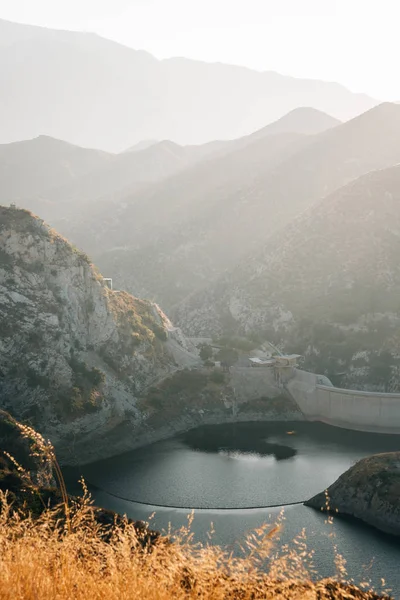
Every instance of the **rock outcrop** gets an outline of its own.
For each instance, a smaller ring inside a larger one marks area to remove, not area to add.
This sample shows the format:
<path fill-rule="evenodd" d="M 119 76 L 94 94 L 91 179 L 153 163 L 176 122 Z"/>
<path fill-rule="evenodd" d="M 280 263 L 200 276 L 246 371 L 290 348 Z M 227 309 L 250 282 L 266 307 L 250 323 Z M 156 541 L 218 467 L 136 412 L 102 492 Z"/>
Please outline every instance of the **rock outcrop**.
<path fill-rule="evenodd" d="M 377 455 L 360 460 L 337 480 L 326 492 L 322 492 L 306 502 L 305 505 L 325 511 L 331 511 L 341 514 L 353 516 L 385 532 L 395 535 L 400 535 L 400 452 Z"/>
<path fill-rule="evenodd" d="M 160 309 L 151 302 L 140 300 L 124 292 L 111 291 L 86 256 L 27 211 L 0 207 L 0 407 L 11 412 L 17 419 L 31 423 L 52 440 L 60 454 L 68 461 L 75 455 L 77 460 L 84 460 L 85 453 L 96 456 L 96 445 L 105 434 L 123 422 L 131 422 L 132 430 L 139 429 L 144 414 L 137 406 L 137 400 L 146 390 L 178 369 L 196 362 L 196 357 L 174 331 L 167 331 L 169 324 Z M 102 453 L 112 453 L 112 449 L 103 448 Z"/>

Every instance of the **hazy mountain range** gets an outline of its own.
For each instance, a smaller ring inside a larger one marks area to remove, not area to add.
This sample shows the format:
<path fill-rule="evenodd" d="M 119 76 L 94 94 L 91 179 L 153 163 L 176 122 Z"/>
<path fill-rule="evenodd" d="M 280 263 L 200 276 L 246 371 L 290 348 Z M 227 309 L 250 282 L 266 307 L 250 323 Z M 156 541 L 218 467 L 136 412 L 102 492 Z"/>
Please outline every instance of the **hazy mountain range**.
<path fill-rule="evenodd" d="M 55 223 L 61 231 L 93 256 L 103 272 L 112 274 L 119 286 L 138 294 L 154 298 L 168 310 L 191 294 L 215 281 L 228 269 L 232 269 L 244 258 L 258 253 L 269 237 L 287 225 L 299 214 L 329 194 L 369 171 L 388 167 L 400 162 L 400 106 L 383 104 L 348 122 L 314 135 L 291 133 L 267 134 L 246 145 L 235 141 L 238 149 L 211 157 L 166 179 L 150 185 L 117 201 L 107 200 L 90 207 L 89 211 L 78 219 Z M 321 118 L 315 110 L 310 115 Z"/>
<path fill-rule="evenodd" d="M 122 151 L 143 140 L 168 139 L 184 144 L 195 144 L 217 139 L 237 138 L 252 132 L 299 106 L 311 106 L 343 120 L 364 112 L 378 102 L 362 94 L 354 94 L 339 84 L 287 77 L 274 72 L 258 72 L 245 68 L 217 63 L 211 64 L 180 58 L 159 61 L 147 52 L 134 50 L 93 34 L 53 30 L 0 21 L 0 144 L 46 135 L 80 145 L 114 151 Z"/>
<path fill-rule="evenodd" d="M 204 333 L 220 329 L 222 323 L 229 321 L 231 326 L 247 331 L 274 326 L 286 327 L 291 318 L 323 322 L 336 322 L 343 325 L 357 321 L 367 314 L 390 313 L 392 317 L 400 312 L 400 267 L 398 260 L 400 249 L 400 164 L 392 167 L 370 172 L 339 189 L 314 205 L 296 218 L 285 228 L 270 238 L 260 252 L 248 256 L 232 270 L 224 274 L 217 283 L 200 293 L 193 294 L 180 309 L 182 323 L 189 332 L 192 328 L 198 334 L 200 322 Z"/>
<path fill-rule="evenodd" d="M 210 65 L 184 60 L 161 61 L 90 34 L 54 31 L 0 22 L 0 72 L 8 83 L 0 92 L 4 139 L 22 136 L 30 139 L 0 145 L 0 203 L 31 209 L 92 257 L 106 277 L 113 277 L 115 287 L 157 301 L 187 333 L 194 335 L 255 334 L 305 355 L 310 369 L 331 374 L 346 372 L 345 385 L 381 385 L 387 386 L 397 367 L 400 382 L 400 364 L 395 363 L 400 321 L 398 247 L 400 236 L 400 105 L 387 103 L 374 106 L 373 100 L 351 94 L 335 84 L 314 83 L 223 65 Z M 382 362 L 391 370 L 383 376 L 381 355 L 387 350 L 389 358 Z M 108 146 L 109 152 L 91 149 Z"/>
<path fill-rule="evenodd" d="M 90 253 L 106 272 L 112 272 L 119 286 L 155 298 L 168 308 L 233 265 L 257 240 L 257 236 L 262 238 L 292 217 L 292 210 L 281 210 L 268 217 L 269 222 L 266 229 L 258 204 L 264 200 L 260 197 L 267 183 L 266 179 L 281 162 L 313 141 L 314 136 L 296 133 L 297 126 L 304 131 L 308 124 L 312 133 L 319 127 L 335 126 L 337 121 L 312 109 L 299 109 L 296 113 L 297 123 L 293 112 L 271 126 L 272 134 L 268 126 L 250 137 L 218 145 L 212 154 L 189 168 L 122 198 L 109 197 L 88 206 L 80 213 L 79 218 L 55 219 L 54 224 L 65 235 Z M 144 152 L 155 151 L 156 145 L 147 150 L 129 155 L 131 160 Z M 181 150 L 191 156 L 194 147 L 187 147 Z M 294 131 L 287 133 L 286 118 Z M 213 146 L 209 144 L 205 147 L 210 152 Z"/>
<path fill-rule="evenodd" d="M 236 156 L 237 169 L 247 165 L 247 171 L 237 173 L 240 182 L 250 168 L 254 172 L 264 168 L 267 155 L 262 140 L 270 136 L 271 155 L 279 155 L 279 147 L 286 148 L 293 141 L 299 131 L 319 132 L 339 124 L 338 120 L 312 108 L 303 108 L 295 110 L 268 126 L 243 138 L 230 141 L 215 141 L 203 145 L 181 146 L 170 141 L 154 142 L 144 142 L 131 151 L 115 154 L 86 149 L 44 135 L 34 139 L 0 146 L 0 203 L 14 202 L 32 210 L 47 220 L 63 227 L 66 233 L 72 234 L 75 227 L 80 231 L 90 226 L 85 218 L 91 223 L 94 212 L 98 219 L 103 213 L 107 216 L 111 204 L 125 205 L 133 192 L 142 191 L 148 184 L 159 182 L 192 166 L 208 159 L 212 171 L 224 166 L 224 161 L 216 162 L 214 167 L 211 160 L 231 154 L 235 160 L 234 151 L 242 149 Z M 227 169 L 221 170 L 220 174 L 228 184 L 235 175 Z M 244 150 L 248 145 L 253 145 L 257 152 Z M 234 167 L 229 158 L 225 163 L 229 167 Z M 68 227 L 63 221 L 69 221 Z"/>
<path fill-rule="evenodd" d="M 80 215 L 82 210 L 91 208 L 92 203 L 104 197 L 108 199 L 122 198 L 134 190 L 142 189 L 145 184 L 158 181 L 178 172 L 202 159 L 213 148 L 191 147 L 183 147 L 169 141 L 156 143 L 139 151 L 116 154 L 87 149 L 45 136 L 41 136 L 34 139 L 0 146 L 0 202 L 6 203 L 12 201 L 33 211 L 48 220 L 54 221 L 69 217 L 74 219 Z"/>

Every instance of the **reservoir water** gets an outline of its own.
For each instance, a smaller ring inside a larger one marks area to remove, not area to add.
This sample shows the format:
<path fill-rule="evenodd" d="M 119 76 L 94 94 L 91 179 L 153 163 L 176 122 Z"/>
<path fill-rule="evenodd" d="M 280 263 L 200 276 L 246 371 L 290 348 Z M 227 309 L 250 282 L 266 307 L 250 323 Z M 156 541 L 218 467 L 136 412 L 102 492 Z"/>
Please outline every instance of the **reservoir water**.
<path fill-rule="evenodd" d="M 192 529 L 197 540 L 210 542 L 208 535 L 212 521 L 214 530 L 210 543 L 225 545 L 236 550 L 246 533 L 266 523 L 274 523 L 284 510 L 283 526 L 278 546 L 291 541 L 305 528 L 308 548 L 315 551 L 314 562 L 320 576 L 334 575 L 334 544 L 346 560 L 348 576 L 359 582 L 371 580 L 376 589 L 381 589 L 381 578 L 385 579 L 395 596 L 400 595 L 400 540 L 382 533 L 356 520 L 336 517 L 332 525 L 327 523 L 326 515 L 302 505 L 304 501 L 327 487 L 360 458 L 379 452 L 400 450 L 400 436 L 369 434 L 339 429 L 316 423 L 274 423 L 268 422 L 205 426 L 120 456 L 83 467 L 81 471 L 89 485 L 97 505 L 123 513 L 134 519 L 148 520 L 152 514 L 151 527 L 162 530 L 175 529 L 187 523 L 187 516 L 194 507 L 195 513 Z"/>

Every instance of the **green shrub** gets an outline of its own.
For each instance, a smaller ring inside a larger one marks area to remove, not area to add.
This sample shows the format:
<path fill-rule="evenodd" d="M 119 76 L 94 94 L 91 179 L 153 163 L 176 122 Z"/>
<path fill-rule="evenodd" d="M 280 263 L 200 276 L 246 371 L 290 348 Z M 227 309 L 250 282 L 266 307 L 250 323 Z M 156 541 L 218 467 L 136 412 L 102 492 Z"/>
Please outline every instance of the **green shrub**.
<path fill-rule="evenodd" d="M 213 371 L 210 375 L 210 381 L 212 381 L 214 383 L 219 384 L 221 385 L 225 383 L 225 377 L 223 372 L 219 371 Z"/>
<path fill-rule="evenodd" d="M 95 367 L 94 367 L 89 371 L 87 373 L 87 380 L 95 386 L 98 387 L 104 383 L 105 379 L 105 375 L 102 371 Z"/>
<path fill-rule="evenodd" d="M 245 351 L 245 352 L 250 351 L 257 347 L 257 341 L 255 341 L 254 337 L 249 338 L 229 336 L 224 336 L 216 340 L 216 344 L 224 347 L 229 349 L 233 349 Z"/>
<path fill-rule="evenodd" d="M 91 263 L 91 261 L 88 255 L 84 252 L 79 249 L 74 245 L 71 245 L 71 248 L 72 252 L 78 256 L 85 262 L 90 265 Z"/>
<path fill-rule="evenodd" d="M 151 325 L 151 329 L 157 338 L 165 342 L 168 338 L 167 333 L 164 327 L 161 326 L 156 323 L 155 323 Z"/>
<path fill-rule="evenodd" d="M 72 356 L 69 362 L 73 372 L 73 387 L 80 390 L 84 393 L 85 397 L 89 397 L 91 393 L 102 385 L 105 380 L 105 375 L 102 371 L 95 367 L 91 368 L 84 362 L 79 360 L 74 356 Z M 78 399 L 77 402 L 79 404 Z"/>
<path fill-rule="evenodd" d="M 233 366 L 237 361 L 239 357 L 239 356 L 238 352 L 234 349 L 225 347 L 221 348 L 217 355 L 217 360 L 223 362 L 228 366 Z"/>
<path fill-rule="evenodd" d="M 201 360 L 205 362 L 212 358 L 213 356 L 213 351 L 212 347 L 208 344 L 203 344 L 198 347 L 200 351 L 199 355 L 200 355 Z"/>
<path fill-rule="evenodd" d="M 66 416 L 75 418 L 86 414 L 95 412 L 101 408 L 103 397 L 95 387 L 90 388 L 77 385 L 75 385 L 69 392 L 67 391 L 60 395 L 58 398 L 60 410 L 59 417 L 62 418 Z"/>
<path fill-rule="evenodd" d="M 50 380 L 48 376 L 39 374 L 33 368 L 28 368 L 27 373 L 27 382 L 29 387 L 32 388 L 42 387 L 44 389 L 49 389 L 50 385 Z"/>
<path fill-rule="evenodd" d="M 71 392 L 71 397 L 69 406 L 69 410 L 70 414 L 79 414 L 83 412 L 85 403 L 84 401 L 83 394 L 82 390 L 78 387 L 74 387 Z"/>
<path fill-rule="evenodd" d="M 215 366 L 215 362 L 214 362 L 210 360 L 207 360 L 204 362 L 204 366 L 207 367 L 213 367 Z"/>

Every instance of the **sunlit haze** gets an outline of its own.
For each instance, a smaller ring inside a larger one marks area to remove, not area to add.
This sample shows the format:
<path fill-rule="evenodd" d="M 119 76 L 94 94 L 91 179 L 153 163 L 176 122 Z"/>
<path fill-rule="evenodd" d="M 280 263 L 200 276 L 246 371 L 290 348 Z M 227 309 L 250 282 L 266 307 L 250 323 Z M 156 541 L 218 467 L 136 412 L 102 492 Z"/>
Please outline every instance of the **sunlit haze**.
<path fill-rule="evenodd" d="M 0 600 L 233 600 L 242 599 L 400 600 L 400 79 L 398 75 L 400 0 L 0 0 Z"/>
<path fill-rule="evenodd" d="M 0 18 L 50 27 L 91 31 L 137 49 L 145 49 L 159 58 L 180 56 L 207 61 L 218 61 L 241 65 L 260 70 L 272 70 L 288 75 L 336 81 L 357 92 L 365 92 L 379 99 L 396 101 L 400 99 L 400 80 L 396 75 L 400 44 L 398 29 L 400 10 L 397 0 L 382 0 L 378 3 L 359 0 L 303 0 L 248 0 L 244 2 L 225 0 L 168 0 L 69 0 L 0 0 Z"/>

